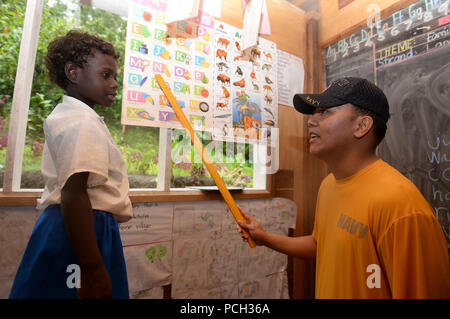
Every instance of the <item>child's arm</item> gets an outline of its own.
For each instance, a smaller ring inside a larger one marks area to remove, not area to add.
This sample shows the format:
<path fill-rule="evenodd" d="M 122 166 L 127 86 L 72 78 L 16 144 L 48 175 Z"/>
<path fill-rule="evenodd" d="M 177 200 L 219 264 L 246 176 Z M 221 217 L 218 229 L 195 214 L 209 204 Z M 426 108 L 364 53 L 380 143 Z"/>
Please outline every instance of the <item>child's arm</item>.
<path fill-rule="evenodd" d="M 94 222 L 91 203 L 87 191 L 87 183 L 89 172 L 80 172 L 72 175 L 66 182 L 61 191 L 61 210 L 66 231 L 77 261 L 81 271 L 81 278 L 80 282 L 81 286 L 77 294 L 79 298 L 112 298 L 112 286 L 110 278 L 104 265 L 100 251 L 97 242 L 94 227 Z"/>

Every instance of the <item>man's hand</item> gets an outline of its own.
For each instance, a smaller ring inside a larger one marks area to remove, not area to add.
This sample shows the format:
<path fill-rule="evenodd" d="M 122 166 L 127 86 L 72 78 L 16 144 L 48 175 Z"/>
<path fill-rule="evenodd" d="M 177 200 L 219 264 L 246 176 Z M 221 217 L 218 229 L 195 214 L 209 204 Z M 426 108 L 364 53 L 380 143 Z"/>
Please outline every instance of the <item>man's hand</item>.
<path fill-rule="evenodd" d="M 317 245 L 312 235 L 296 237 L 290 237 L 282 235 L 265 232 L 256 220 L 254 219 L 240 208 L 241 213 L 245 220 L 245 222 L 238 221 L 238 230 L 245 241 L 248 237 L 248 235 L 243 233 L 243 230 L 246 230 L 254 240 L 257 245 L 264 245 L 279 252 L 295 257 L 306 259 L 314 259 L 316 256 Z"/>
<path fill-rule="evenodd" d="M 264 245 L 265 243 L 265 239 L 266 233 L 262 228 L 259 223 L 244 211 L 240 208 L 239 208 L 243 217 L 244 217 L 245 221 L 245 223 L 240 221 L 238 221 L 238 230 L 245 241 L 246 240 L 247 240 L 249 236 L 243 232 L 243 230 L 247 231 L 254 240 L 257 245 Z"/>

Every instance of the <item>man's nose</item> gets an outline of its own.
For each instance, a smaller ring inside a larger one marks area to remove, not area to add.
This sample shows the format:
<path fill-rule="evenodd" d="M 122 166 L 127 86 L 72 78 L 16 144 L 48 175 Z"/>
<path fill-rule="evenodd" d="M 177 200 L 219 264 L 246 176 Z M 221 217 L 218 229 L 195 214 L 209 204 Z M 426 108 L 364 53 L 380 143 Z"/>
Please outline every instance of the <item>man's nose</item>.
<path fill-rule="evenodd" d="M 308 120 L 307 123 L 307 127 L 310 128 L 308 127 L 313 127 L 317 126 L 318 122 L 316 116 L 316 114 L 311 114 L 313 115 L 310 115 Z"/>

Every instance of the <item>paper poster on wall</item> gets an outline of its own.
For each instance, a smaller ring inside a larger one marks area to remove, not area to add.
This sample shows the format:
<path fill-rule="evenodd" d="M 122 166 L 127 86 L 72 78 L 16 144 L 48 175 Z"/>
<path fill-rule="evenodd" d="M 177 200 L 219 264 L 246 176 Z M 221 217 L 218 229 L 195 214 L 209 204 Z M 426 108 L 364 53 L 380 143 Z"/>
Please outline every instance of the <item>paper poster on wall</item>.
<path fill-rule="evenodd" d="M 186 20 L 197 17 L 199 13 L 201 0 L 185 0 L 181 1 L 177 0 L 167 0 L 167 4 L 166 17 L 165 22 L 170 23 L 176 21 Z"/>
<path fill-rule="evenodd" d="M 181 296 L 194 289 L 205 290 L 205 291 L 238 283 L 238 260 L 237 256 L 241 239 L 237 236 L 227 237 L 216 239 L 202 238 L 206 233 L 200 233 L 192 238 L 175 236 L 173 256 L 173 271 L 172 294 L 175 298 Z"/>
<path fill-rule="evenodd" d="M 159 287 L 170 284 L 172 280 L 172 241 L 167 242 L 157 243 L 152 244 L 126 247 L 123 248 L 127 270 L 127 274 L 130 294 L 140 291 L 155 287 Z"/>
<path fill-rule="evenodd" d="M 261 35 L 265 35 L 270 36 L 271 34 L 271 30 L 268 12 L 266 0 L 264 0 L 263 3 L 261 18 L 260 28 L 259 33 Z"/>
<path fill-rule="evenodd" d="M 236 223 L 224 203 L 220 201 L 194 203 L 176 203 L 174 209 L 174 223 L 172 296 L 176 298 L 218 298 L 229 296 L 248 298 L 257 298 L 261 296 L 273 296 L 272 291 L 266 291 L 273 286 L 282 287 L 282 282 L 277 283 L 267 278 L 276 274 L 285 272 L 287 265 L 287 259 L 285 255 L 264 247 L 250 248 L 247 243 L 243 242 L 236 230 Z M 276 200 L 268 199 L 259 201 L 245 200 L 237 202 L 238 206 L 252 215 L 257 216 L 260 223 L 266 225 L 274 222 L 273 232 L 281 235 L 288 232 L 279 228 L 295 222 L 295 206 L 289 206 L 286 199 Z M 287 220 L 281 223 L 277 218 Z"/>
<path fill-rule="evenodd" d="M 134 292 L 130 292 L 130 299 L 163 299 L 164 295 L 164 291 L 163 287 L 153 287 L 155 288 L 151 288 L 138 291 Z"/>
<path fill-rule="evenodd" d="M 212 81 L 213 69 L 211 65 L 213 57 L 212 46 L 213 41 L 212 22 L 212 17 L 201 12 L 198 18 L 166 24 L 165 20 L 167 7 L 167 2 L 163 0 L 156 1 L 131 0 L 129 6 L 125 59 L 121 123 L 126 125 L 153 126 L 171 128 L 183 128 L 156 81 L 154 74 L 161 74 L 169 86 L 194 129 L 199 130 L 212 130 Z"/>
<path fill-rule="evenodd" d="M 219 18 L 221 17 L 222 9 L 222 0 L 209 0 L 205 1 L 206 0 L 202 1 L 202 10 L 206 13 L 217 18 Z"/>
<path fill-rule="evenodd" d="M 260 246 L 253 248 L 243 241 L 236 229 L 236 223 L 226 204 L 222 201 L 212 201 L 163 203 L 147 203 L 133 204 L 134 219 L 119 225 L 127 269 L 130 298 L 163 298 L 163 286 L 171 284 L 173 298 L 272 298 L 286 298 L 286 256 L 268 248 Z M 0 298 L 7 298 L 16 272 L 34 226 L 40 212 L 31 207 L 0 208 L 0 250 L 2 254 L 0 260 L 0 280 L 5 283 L 0 289 Z M 256 218 L 263 225 L 267 225 L 268 221 L 277 225 L 271 232 L 278 234 L 287 234 L 287 225 L 295 225 L 296 208 L 294 202 L 284 198 L 237 200 L 237 205 Z M 282 223 L 272 218 L 275 216 L 281 219 Z"/>
<path fill-rule="evenodd" d="M 176 0 L 167 0 L 167 10 L 166 23 L 170 23 L 176 21 L 187 20 L 198 16 L 199 12 L 201 11 L 211 16 L 219 18 L 221 17 L 222 5 L 222 0 L 182 0 L 184 1 Z"/>
<path fill-rule="evenodd" d="M 119 224 L 119 228 L 121 233 L 122 244 L 125 246 L 167 241 L 172 240 L 172 223 L 173 203 L 146 203 L 144 204 L 133 205 L 133 218 L 128 222 Z"/>
<path fill-rule="evenodd" d="M 281 104 L 293 107 L 293 96 L 298 93 L 303 93 L 304 83 L 304 68 L 302 59 L 286 52 L 278 49 L 278 64 L 277 62 L 278 70 L 277 74 L 278 92 L 278 102 Z"/>
<path fill-rule="evenodd" d="M 249 61 L 243 61 L 242 40 L 242 30 L 220 21 L 215 21 L 214 31 L 215 35 L 214 52 L 215 52 L 214 71 L 214 125 L 213 138 L 217 140 L 246 142 L 251 143 L 265 143 L 267 139 L 268 129 L 277 126 L 278 111 L 276 73 L 276 43 L 260 38 L 258 40 L 258 45 L 250 51 Z"/>
<path fill-rule="evenodd" d="M 207 237 L 212 239 L 220 235 L 221 231 L 223 214 L 224 212 L 224 204 L 218 201 L 211 202 L 205 203 L 200 202 L 193 204 L 176 204 L 174 210 L 173 232 L 175 236 L 194 236 L 201 232 Z M 232 219 L 231 212 L 230 215 Z"/>
<path fill-rule="evenodd" d="M 244 13 L 244 17 L 242 35 L 242 43 L 241 41 L 242 49 L 244 50 L 258 44 L 257 41 L 260 27 L 263 5 L 264 0 L 243 0 Z"/>

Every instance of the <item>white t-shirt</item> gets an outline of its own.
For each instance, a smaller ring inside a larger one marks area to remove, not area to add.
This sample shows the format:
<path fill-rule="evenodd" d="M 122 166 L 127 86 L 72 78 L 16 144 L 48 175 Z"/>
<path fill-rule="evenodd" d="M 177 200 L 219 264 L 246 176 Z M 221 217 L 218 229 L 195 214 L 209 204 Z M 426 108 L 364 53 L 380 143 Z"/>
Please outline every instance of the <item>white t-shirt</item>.
<path fill-rule="evenodd" d="M 45 184 L 44 192 L 38 202 L 37 209 L 43 209 L 49 205 L 61 203 L 61 190 L 70 176 L 79 172 L 89 172 L 87 192 L 93 209 L 101 210 L 111 213 L 119 223 L 127 221 L 132 218 L 132 209 L 131 202 L 128 196 L 129 185 L 126 167 L 122 155 L 103 120 L 93 109 L 76 98 L 64 96 L 62 103 L 58 104 L 44 122 L 45 143 L 42 156 L 41 169 Z"/>

